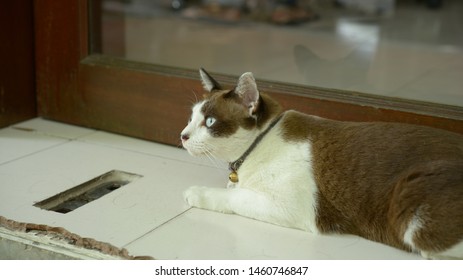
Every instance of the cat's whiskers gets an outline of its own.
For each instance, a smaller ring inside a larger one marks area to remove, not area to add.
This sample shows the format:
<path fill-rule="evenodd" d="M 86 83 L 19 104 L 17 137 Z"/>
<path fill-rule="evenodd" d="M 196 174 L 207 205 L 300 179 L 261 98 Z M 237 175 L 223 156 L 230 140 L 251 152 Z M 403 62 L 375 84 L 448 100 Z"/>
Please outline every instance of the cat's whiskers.
<path fill-rule="evenodd" d="M 219 167 L 218 163 L 217 163 L 215 158 L 214 157 L 212 153 L 206 150 L 205 149 L 204 154 L 211 162 L 215 167 Z"/>
<path fill-rule="evenodd" d="M 208 145 L 204 145 L 203 148 L 204 153 L 208 158 L 214 165 L 215 167 L 220 168 L 220 162 L 218 161 L 216 156 L 215 156 L 213 151 L 215 150 L 215 146 L 209 143 Z"/>
<path fill-rule="evenodd" d="M 192 91 L 195 98 L 195 102 L 192 104 L 195 104 L 199 102 L 196 91 L 193 89 Z"/>
<path fill-rule="evenodd" d="M 195 90 L 191 90 L 191 93 L 192 91 L 193 95 L 187 93 L 187 97 L 188 101 L 191 105 L 186 107 L 189 109 L 190 109 L 200 101 L 198 101 L 197 92 Z"/>
<path fill-rule="evenodd" d="M 216 148 L 215 146 L 209 143 L 207 144 L 202 142 L 198 142 L 190 140 L 189 147 L 191 150 L 195 151 L 199 154 L 206 156 L 214 165 L 214 166 L 219 167 L 216 157 L 213 152 Z"/>

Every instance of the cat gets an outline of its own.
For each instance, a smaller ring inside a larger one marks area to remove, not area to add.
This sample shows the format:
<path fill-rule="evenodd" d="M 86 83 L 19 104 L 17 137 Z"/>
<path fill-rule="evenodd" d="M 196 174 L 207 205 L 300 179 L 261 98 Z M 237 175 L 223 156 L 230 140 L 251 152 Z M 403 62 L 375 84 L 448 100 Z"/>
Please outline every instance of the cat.
<path fill-rule="evenodd" d="M 299 229 L 317 234 L 353 234 L 407 251 L 413 251 L 427 258 L 463 258 L 463 135 L 433 128 L 408 124 L 375 122 L 342 122 L 309 115 L 291 110 L 283 112 L 279 104 L 268 95 L 259 91 L 252 73 L 248 72 L 241 75 L 235 88 L 226 90 L 204 70 L 200 68 L 200 77 L 206 93 L 204 99 L 193 106 L 191 118 L 180 137 L 184 148 L 193 156 L 209 155 L 230 163 L 231 173 L 227 188 L 217 188 L 198 186 L 189 187 L 184 193 L 184 198 L 188 204 L 194 207 L 243 216 L 286 227 Z"/>

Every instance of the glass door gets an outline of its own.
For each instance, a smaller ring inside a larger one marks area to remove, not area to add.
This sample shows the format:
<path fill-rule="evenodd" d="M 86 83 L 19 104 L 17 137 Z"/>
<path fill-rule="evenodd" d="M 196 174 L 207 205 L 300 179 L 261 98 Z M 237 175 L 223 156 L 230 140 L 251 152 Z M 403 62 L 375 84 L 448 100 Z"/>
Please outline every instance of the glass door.
<path fill-rule="evenodd" d="M 269 93 L 281 102 L 284 107 L 335 119 L 361 121 L 396 121 L 430 125 L 463 133 L 463 98 L 461 80 L 463 58 L 460 14 L 463 6 L 459 1 L 446 1 L 444 6 L 432 6 L 423 1 L 371 1 L 369 6 L 348 5 L 351 1 L 209 1 L 85 0 L 62 3 L 49 0 L 36 6 L 36 23 L 40 106 L 41 114 L 51 118 L 170 144 L 177 145 L 179 132 L 188 118 L 195 92 L 201 92 L 197 69 L 203 66 L 224 84 L 233 85 L 237 76 L 244 72 L 253 71 L 261 90 Z"/>

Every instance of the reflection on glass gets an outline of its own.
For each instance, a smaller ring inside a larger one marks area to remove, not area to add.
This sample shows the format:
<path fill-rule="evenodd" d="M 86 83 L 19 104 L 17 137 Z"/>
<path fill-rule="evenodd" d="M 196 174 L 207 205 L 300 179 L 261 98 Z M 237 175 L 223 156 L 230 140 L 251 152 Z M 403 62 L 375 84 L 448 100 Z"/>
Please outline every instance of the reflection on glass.
<path fill-rule="evenodd" d="M 463 5 L 463 1 L 447 0 L 400 0 L 339 0 L 335 1 L 285 0 L 264 1 L 260 0 L 180 0 L 176 1 L 124 0 L 102 0 L 101 5 L 101 52 L 130 60 L 193 69 L 203 67 L 212 72 L 237 75 L 247 71 L 253 71 L 257 79 L 337 89 L 463 106 Z"/>

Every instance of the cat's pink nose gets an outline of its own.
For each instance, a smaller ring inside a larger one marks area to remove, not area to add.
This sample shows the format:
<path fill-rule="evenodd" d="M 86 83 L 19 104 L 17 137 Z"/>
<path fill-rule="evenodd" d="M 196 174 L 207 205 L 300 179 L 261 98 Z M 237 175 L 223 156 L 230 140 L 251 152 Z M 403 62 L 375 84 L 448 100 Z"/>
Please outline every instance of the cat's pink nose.
<path fill-rule="evenodd" d="M 181 134 L 181 140 L 183 141 L 187 141 L 189 139 L 189 135 L 187 134 Z"/>

